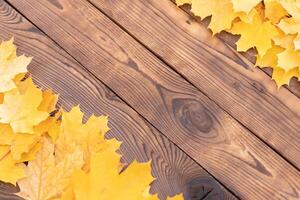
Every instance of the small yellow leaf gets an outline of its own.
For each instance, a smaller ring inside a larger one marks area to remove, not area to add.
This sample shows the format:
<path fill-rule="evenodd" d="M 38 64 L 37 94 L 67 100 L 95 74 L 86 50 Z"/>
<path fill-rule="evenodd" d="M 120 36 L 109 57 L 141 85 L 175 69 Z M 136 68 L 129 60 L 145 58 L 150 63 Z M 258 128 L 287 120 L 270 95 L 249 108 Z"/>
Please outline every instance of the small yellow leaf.
<path fill-rule="evenodd" d="M 192 7 L 191 11 L 197 16 L 199 16 L 203 19 L 209 16 L 212 16 L 211 21 L 209 27 L 212 30 L 213 34 L 219 33 L 223 30 L 230 29 L 232 25 L 232 22 L 235 18 L 239 16 L 238 13 L 234 12 L 232 5 L 232 3 L 228 0 L 200 0 L 202 1 L 196 0 L 192 0 Z"/>
<path fill-rule="evenodd" d="M 47 112 L 38 110 L 38 106 L 42 103 L 42 92 L 35 86 L 30 78 L 24 81 L 20 87 L 21 91 L 15 90 L 5 93 L 4 100 L 3 104 L 0 104 L 0 123 L 9 123 L 15 133 L 34 133 L 33 127 L 41 122 L 46 119 L 49 115 Z M 23 85 L 27 85 L 24 87 L 27 89 L 23 89 Z"/>
<path fill-rule="evenodd" d="M 287 72 L 295 68 L 300 66 L 300 53 L 296 51 L 295 51 L 293 47 L 290 47 L 277 55 L 278 59 L 278 66 L 279 66 Z"/>
<path fill-rule="evenodd" d="M 285 18 L 281 20 L 277 26 L 285 33 L 288 34 L 297 34 L 300 30 L 300 23 L 298 22 L 293 18 Z"/>
<path fill-rule="evenodd" d="M 57 99 L 58 101 L 58 95 L 56 95 L 52 92 L 53 91 L 49 89 L 44 91 L 43 92 L 42 99 L 43 99 L 41 103 L 38 108 L 38 110 L 44 111 L 48 111 L 46 112 L 50 113 L 56 109 Z"/>
<path fill-rule="evenodd" d="M 284 48 L 289 48 L 292 44 L 293 46 L 293 42 L 296 36 L 295 34 L 285 34 L 281 31 L 279 31 L 279 35 L 278 35 L 274 37 L 273 38 L 274 44 L 280 46 Z"/>
<path fill-rule="evenodd" d="M 285 70 L 279 67 L 274 67 L 273 70 L 272 79 L 275 80 L 276 84 L 277 84 L 278 88 L 282 86 L 282 85 L 289 84 L 291 78 L 294 77 L 299 77 L 299 72 L 298 67 L 297 67 L 286 72 Z"/>
<path fill-rule="evenodd" d="M 102 148 L 101 145 L 104 141 L 104 135 L 109 129 L 107 125 L 108 120 L 107 117 L 101 116 L 100 117 L 92 116 L 87 120 L 86 124 L 82 124 L 83 114 L 78 106 L 74 108 L 69 112 L 65 112 L 63 111 L 60 131 L 59 136 L 56 142 L 57 146 L 56 150 L 58 159 L 64 159 L 64 156 L 78 148 L 80 148 L 84 154 L 85 165 L 85 169 L 88 170 L 90 165 L 90 161 L 91 155 L 97 152 Z"/>
<path fill-rule="evenodd" d="M 20 134 L 14 134 L 16 135 L 11 146 L 11 153 L 14 160 L 16 160 L 16 161 L 21 159 L 23 154 L 26 153 L 28 153 L 35 145 L 39 139 L 40 136 L 38 135 Z"/>
<path fill-rule="evenodd" d="M 284 8 L 280 3 L 279 1 L 275 0 L 266 0 L 268 1 L 264 1 L 265 7 L 265 17 L 269 19 L 273 24 L 277 24 L 283 17 L 288 16 L 288 14 L 286 10 Z"/>
<path fill-rule="evenodd" d="M 300 7 L 300 2 L 297 0 L 278 0 L 281 4 L 286 10 L 293 18 L 294 19 L 299 22 L 300 20 L 300 11 L 299 13 Z"/>
<path fill-rule="evenodd" d="M 253 16 L 253 18 L 252 23 L 245 22 L 241 21 L 234 23 L 232 29 L 231 28 L 230 33 L 242 35 L 241 36 L 237 43 L 237 50 L 240 51 L 246 51 L 252 47 L 256 47 L 257 50 L 259 55 L 262 56 L 272 47 L 272 38 L 279 34 L 279 33 L 276 27 L 269 21 L 264 22 L 263 20 L 257 11 L 253 11 L 256 13 Z"/>
<path fill-rule="evenodd" d="M 14 79 L 17 75 L 26 73 L 27 71 L 27 67 L 31 61 L 31 58 L 26 57 L 22 55 L 22 56 L 17 57 L 16 54 L 16 49 L 14 45 L 13 44 L 13 39 L 10 39 L 12 40 L 6 42 L 2 42 L 0 45 L 0 92 L 2 93 L 13 89 L 16 88 L 16 83 L 15 85 Z"/>
<path fill-rule="evenodd" d="M 26 153 L 23 153 L 20 159 L 15 162 L 19 163 L 31 161 L 35 159 L 36 155 L 41 148 L 41 144 L 42 143 L 38 142 Z"/>
<path fill-rule="evenodd" d="M 76 200 L 83 200 L 87 199 L 92 200 L 118 200 L 129 196 L 131 200 L 153 199 L 157 199 L 156 197 L 149 194 L 149 184 L 154 180 L 150 173 L 151 169 L 150 163 L 140 164 L 134 162 L 130 165 L 119 175 L 120 157 L 121 156 L 114 152 L 119 148 L 119 143 L 114 140 L 105 141 L 106 144 L 102 150 L 93 156 L 91 162 L 91 170 L 87 173 L 82 170 L 79 170 L 75 172 L 72 178 L 72 185 L 74 194 Z"/>
<path fill-rule="evenodd" d="M 15 185 L 17 181 L 25 177 L 24 169 L 25 167 L 24 163 L 16 164 L 10 153 L 3 158 L 1 159 L 0 164 L 0 180 Z"/>
<path fill-rule="evenodd" d="M 37 154 L 35 160 L 29 162 L 25 170 L 26 176 L 27 177 L 17 182 L 20 188 L 18 195 L 26 199 L 35 200 L 46 200 L 53 199 L 59 197 L 68 186 L 71 176 L 74 170 L 80 169 L 83 164 L 83 154 L 80 152 L 75 152 L 65 157 L 65 160 L 58 162 L 57 161 L 54 154 L 54 145 L 45 137 L 42 142 L 42 148 Z"/>
<path fill-rule="evenodd" d="M 265 67 L 270 67 L 274 68 L 278 66 L 278 60 L 277 55 L 285 50 L 283 48 L 279 46 L 271 46 L 273 47 L 269 49 L 263 57 L 262 55 L 262 57 L 258 55 L 256 63 L 256 66 Z"/>

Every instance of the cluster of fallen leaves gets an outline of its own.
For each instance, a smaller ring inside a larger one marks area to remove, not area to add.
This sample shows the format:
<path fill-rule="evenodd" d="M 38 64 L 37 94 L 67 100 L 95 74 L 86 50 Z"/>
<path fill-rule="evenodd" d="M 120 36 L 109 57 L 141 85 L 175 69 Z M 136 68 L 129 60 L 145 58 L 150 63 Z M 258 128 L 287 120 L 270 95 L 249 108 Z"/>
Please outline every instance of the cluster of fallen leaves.
<path fill-rule="evenodd" d="M 154 179 L 151 175 L 151 163 L 140 163 L 134 162 L 124 169 L 125 165 L 120 162 L 120 155 L 115 151 L 120 147 L 120 143 L 114 139 L 108 141 L 103 137 L 109 129 L 107 125 L 108 121 L 106 116 L 97 117 L 93 115 L 83 124 L 83 114 L 78 107 L 73 108 L 69 113 L 56 107 L 58 97 L 50 90 L 41 90 L 35 85 L 30 77 L 26 77 L 27 69 L 31 59 L 23 55 L 18 57 L 12 40 L 0 43 L 0 180 L 20 187 L 19 196 L 25 199 L 34 200 L 110 200 L 128 199 L 133 200 L 150 200 L 158 199 L 156 195 L 149 195 L 149 185 Z M 180 195 L 173 198 L 178 200 L 184 198 Z"/>
<path fill-rule="evenodd" d="M 256 66 L 265 67 L 270 67 L 274 70 L 272 77 L 279 87 L 288 83 L 292 77 L 300 78 L 300 0 L 177 0 L 177 5 L 191 4 L 191 11 L 197 16 L 204 18 L 211 16 L 209 27 L 214 34 L 218 33 L 222 31 L 226 31 L 241 36 L 236 44 L 238 51 L 246 51 L 251 48 L 256 48 L 257 52 L 257 59 Z"/>

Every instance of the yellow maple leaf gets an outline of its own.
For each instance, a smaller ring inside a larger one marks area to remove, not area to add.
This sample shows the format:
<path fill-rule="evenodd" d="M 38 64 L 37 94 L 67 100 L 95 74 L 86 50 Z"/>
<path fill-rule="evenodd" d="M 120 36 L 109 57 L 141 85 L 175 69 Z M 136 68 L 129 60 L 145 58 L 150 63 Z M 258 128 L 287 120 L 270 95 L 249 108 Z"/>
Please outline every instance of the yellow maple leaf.
<path fill-rule="evenodd" d="M 300 53 L 293 48 L 295 47 L 289 47 L 282 52 L 278 54 L 277 53 L 278 61 L 278 66 L 279 66 L 287 72 L 295 68 L 300 66 Z"/>
<path fill-rule="evenodd" d="M 277 24 L 283 17 L 288 16 L 288 14 L 286 10 L 284 8 L 280 3 L 279 1 L 275 0 L 266 0 L 264 1 L 265 9 L 265 17 L 269 19 L 273 24 Z"/>
<path fill-rule="evenodd" d="M 273 69 L 272 78 L 276 83 L 278 87 L 278 88 L 284 84 L 288 84 L 291 78 L 294 77 L 299 77 L 299 72 L 298 67 L 291 67 L 296 64 L 291 64 L 290 67 L 292 68 L 285 68 L 281 67 L 283 63 L 287 64 L 285 60 L 285 59 L 289 59 L 289 56 L 293 61 L 293 53 L 289 54 L 290 52 L 283 48 L 279 46 L 273 46 L 272 48 L 268 50 L 266 54 L 262 57 L 258 56 L 256 64 L 256 66 L 265 67 L 270 67 Z M 281 60 L 279 61 L 279 56 Z M 281 54 L 284 53 L 283 55 Z"/>
<path fill-rule="evenodd" d="M 237 11 L 242 11 L 246 13 L 248 13 L 258 4 L 263 0 L 231 0 L 231 1 L 233 5 L 234 10 Z"/>
<path fill-rule="evenodd" d="M 28 200 L 46 200 L 53 199 L 61 195 L 68 185 L 72 174 L 74 170 L 81 168 L 83 164 L 83 156 L 82 152 L 78 151 L 73 153 L 66 156 L 64 160 L 57 162 L 54 152 L 55 152 L 54 146 L 49 139 L 45 138 L 41 141 L 42 143 L 42 149 L 38 152 L 35 160 L 29 162 L 25 170 L 26 177 L 17 182 L 20 188 L 19 196 L 24 198 Z"/>
<path fill-rule="evenodd" d="M 300 11 L 299 13 L 300 7 L 300 2 L 297 0 L 278 0 L 280 3 L 287 11 L 293 18 L 294 19 L 299 22 L 300 20 Z"/>
<path fill-rule="evenodd" d="M 300 23 L 293 18 L 285 18 L 281 20 L 277 26 L 283 31 L 285 32 L 283 33 L 290 34 L 297 34 L 300 30 Z"/>
<path fill-rule="evenodd" d="M 74 199 L 79 200 L 96 200 L 100 199 L 105 200 L 118 200 L 129 196 L 131 200 L 152 199 L 157 199 L 157 197 L 149 194 L 149 184 L 155 179 L 150 175 L 151 167 L 149 162 L 144 164 L 138 164 L 134 162 L 130 165 L 124 171 L 120 173 L 120 155 L 115 152 L 119 147 L 120 143 L 114 140 L 105 141 L 102 150 L 94 155 L 91 160 L 91 170 L 87 173 L 82 170 L 76 171 L 72 177 L 71 187 L 73 191 Z"/>
<path fill-rule="evenodd" d="M 256 66 L 265 67 L 270 67 L 274 68 L 278 66 L 278 60 L 277 55 L 285 50 L 285 49 L 279 46 L 275 45 L 267 51 L 265 55 L 262 56 L 258 55 L 257 58 L 256 62 Z"/>
<path fill-rule="evenodd" d="M 292 44 L 293 46 L 294 39 L 295 41 L 296 35 L 294 34 L 286 34 L 281 31 L 279 31 L 279 35 L 278 35 L 274 37 L 273 38 L 274 44 L 280 46 L 284 48 L 289 48 Z"/>
<path fill-rule="evenodd" d="M 21 154 L 21 158 L 18 160 L 16 160 L 16 163 L 21 163 L 31 161 L 35 159 L 37 153 L 40 151 L 41 147 L 41 143 L 39 142 L 40 141 L 36 142 L 28 152 L 24 153 Z"/>
<path fill-rule="evenodd" d="M 79 148 L 84 152 L 85 166 L 86 170 L 90 169 L 89 168 L 89 163 L 91 155 L 97 152 L 101 149 L 101 145 L 104 141 L 104 135 L 109 129 L 107 125 L 108 119 L 104 116 L 97 117 L 93 115 L 89 118 L 85 124 L 82 124 L 83 118 L 83 114 L 80 110 L 79 106 L 74 108 L 69 112 L 63 111 L 60 131 L 58 134 L 59 136 L 56 142 L 58 144 L 56 150 L 57 148 L 57 157 L 60 159 L 64 159 L 64 156 L 78 148 Z"/>
<path fill-rule="evenodd" d="M 40 139 L 40 135 L 34 135 L 20 134 L 16 134 L 16 135 L 11 146 L 11 153 L 14 160 L 21 160 L 23 154 L 28 153 L 35 145 L 39 140 Z"/>
<path fill-rule="evenodd" d="M 44 90 L 42 94 L 42 101 L 38 108 L 38 110 L 44 111 L 48 111 L 46 112 L 50 113 L 56 109 L 56 105 L 58 100 L 58 95 L 54 94 L 52 90 L 50 89 L 46 89 L 48 90 Z"/>
<path fill-rule="evenodd" d="M 276 83 L 279 89 L 282 85 L 289 84 L 291 78 L 294 77 L 299 77 L 299 71 L 298 67 L 296 67 L 288 71 L 285 70 L 280 67 L 277 67 L 273 68 L 272 78 Z"/>
<path fill-rule="evenodd" d="M 233 25 L 232 29 L 229 30 L 230 33 L 241 35 L 241 36 L 237 43 L 237 50 L 240 51 L 246 51 L 252 47 L 256 47 L 257 50 L 259 55 L 262 56 L 272 47 L 272 38 L 279 34 L 279 33 L 276 27 L 269 21 L 263 21 L 263 20 L 260 15 L 256 10 L 251 11 L 254 12 L 253 17 L 252 23 L 242 21 L 236 22 Z"/>
<path fill-rule="evenodd" d="M 14 160 L 11 155 L 12 154 L 7 154 L 5 157 L 0 160 L 0 180 L 15 185 L 17 181 L 25 177 L 25 175 L 24 171 L 25 165 L 22 163 L 16 164 Z"/>
<path fill-rule="evenodd" d="M 203 19 L 209 16 L 212 16 L 210 22 L 209 27 L 212 31 L 214 35 L 215 34 L 227 29 L 231 28 L 232 24 L 232 22 L 235 18 L 239 16 L 239 13 L 234 12 L 232 4 L 229 0 L 200 0 L 202 1 L 196 0 L 192 0 L 192 7 L 191 11 L 197 16 L 199 16 Z"/>
<path fill-rule="evenodd" d="M 3 104 L 0 104 L 0 123 L 6 123 L 10 125 L 15 133 L 34 133 L 33 126 L 37 125 L 47 118 L 49 115 L 46 111 L 42 111 L 38 109 L 38 108 L 42 101 L 42 92 L 35 86 L 30 77 L 28 79 L 21 83 L 20 90 L 13 90 L 9 92 L 5 93 L 4 97 Z M 22 90 L 23 84 L 26 85 L 26 89 Z"/>
<path fill-rule="evenodd" d="M 13 44 L 13 39 L 9 40 L 11 41 L 2 42 L 0 45 L 0 92 L 2 93 L 10 90 L 16 88 L 16 83 L 15 85 L 14 79 L 17 75 L 26 73 L 27 71 L 27 67 L 31 61 L 31 58 L 29 58 L 23 55 L 17 57 L 16 54 L 16 49 L 14 45 Z"/>
<path fill-rule="evenodd" d="M 11 128 L 10 125 L 6 124 L 0 124 L 0 145 L 6 145 L 8 146 L 11 153 L 12 158 L 17 161 L 18 160 L 20 160 L 23 154 L 29 152 L 30 150 L 34 145 L 34 144 L 38 139 L 39 138 L 35 135 L 30 135 L 24 134 L 14 133 Z"/>

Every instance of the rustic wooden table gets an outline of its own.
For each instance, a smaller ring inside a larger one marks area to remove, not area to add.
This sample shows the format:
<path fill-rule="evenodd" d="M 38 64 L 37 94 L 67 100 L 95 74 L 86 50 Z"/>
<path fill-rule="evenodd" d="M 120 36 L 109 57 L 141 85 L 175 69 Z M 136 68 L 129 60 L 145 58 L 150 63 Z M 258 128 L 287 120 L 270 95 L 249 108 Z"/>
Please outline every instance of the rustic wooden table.
<path fill-rule="evenodd" d="M 4 40 L 14 36 L 20 52 L 34 57 L 30 70 L 36 83 L 44 88 L 53 88 L 61 97 L 60 105 L 67 109 L 79 103 L 83 111 L 89 115 L 93 113 L 110 115 L 110 129 L 109 137 L 115 137 L 124 142 L 121 149 L 124 162 L 153 160 L 153 175 L 157 178 L 152 185 L 151 192 L 158 193 L 161 200 L 184 191 L 185 199 L 300 199 L 300 100 L 299 83 L 293 81 L 290 88 L 281 88 L 278 92 L 267 72 L 252 67 L 253 53 L 239 54 L 233 49 L 234 38 L 223 33 L 216 37 L 212 37 L 205 24 L 194 18 L 184 8 L 180 9 L 171 0 L 4 0 L 0 0 L 0 38 Z M 0 184 L 0 199 L 19 199 L 12 194 L 18 189 L 5 184 Z"/>

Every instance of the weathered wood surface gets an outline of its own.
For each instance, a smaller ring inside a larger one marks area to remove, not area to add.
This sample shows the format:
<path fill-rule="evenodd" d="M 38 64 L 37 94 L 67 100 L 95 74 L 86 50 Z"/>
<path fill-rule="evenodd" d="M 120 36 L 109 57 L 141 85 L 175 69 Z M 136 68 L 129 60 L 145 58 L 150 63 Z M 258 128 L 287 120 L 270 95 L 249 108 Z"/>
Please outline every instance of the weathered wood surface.
<path fill-rule="evenodd" d="M 214 101 L 234 118 L 275 149 L 299 169 L 300 165 L 300 99 L 284 88 L 278 92 L 270 77 L 258 68 L 253 68 L 253 64 L 217 38 L 212 38 L 211 34 L 204 25 L 196 22 L 187 14 L 179 11 L 180 9 L 169 0 L 163 0 L 159 1 L 153 0 L 144 1 L 136 0 L 122 0 L 118 1 L 108 0 L 105 1 L 89 0 L 96 6 L 166 62 Z M 222 36 L 224 40 L 230 41 L 224 36 Z"/>
<path fill-rule="evenodd" d="M 265 82 L 270 82 L 268 77 L 255 69 L 249 70 L 243 70 L 241 65 L 248 66 L 247 62 L 238 57 L 236 53 L 226 50 L 228 47 L 221 44 L 196 23 L 186 22 L 187 14 L 183 13 L 179 14 L 174 13 L 171 9 L 179 9 L 172 6 L 170 11 L 163 6 L 164 12 L 150 6 L 160 3 L 170 5 L 165 1 L 98 1 L 99 5 L 111 5 L 115 11 L 105 12 L 109 15 L 125 19 L 133 26 L 127 30 L 134 33 L 136 29 L 140 31 L 140 39 L 155 52 L 168 63 L 172 62 L 172 66 L 189 74 L 188 70 L 195 72 L 197 79 L 197 84 L 205 94 L 184 79 L 130 36 L 87 1 L 81 0 L 9 0 L 9 2 L 67 51 L 100 80 L 110 87 L 117 94 L 165 135 L 241 198 L 250 199 L 296 199 L 300 197 L 300 175 L 298 170 L 290 164 L 243 126 L 238 121 L 247 122 L 246 126 L 256 130 L 255 134 L 264 135 L 267 131 L 259 120 L 264 119 L 265 113 L 260 113 L 255 119 L 249 111 L 253 112 L 258 108 L 263 112 L 271 112 L 267 109 L 274 110 L 272 103 L 276 102 L 282 112 L 280 116 L 292 112 L 290 108 L 296 101 L 294 95 L 284 89 L 277 94 Z M 282 125 L 277 122 L 276 126 L 294 132 L 299 125 L 294 123 L 298 119 L 298 112 L 295 108 L 291 119 L 284 120 Z M 144 25 L 137 26 L 135 19 L 125 17 L 113 4 L 120 5 L 119 10 L 126 4 L 132 7 L 127 11 L 129 16 L 134 15 L 144 19 Z M 164 29 L 175 30 L 167 35 L 174 43 L 182 46 L 182 55 L 175 56 L 174 51 L 179 53 L 180 49 L 165 42 Z M 282 138 L 281 142 L 285 141 L 277 132 L 270 134 L 276 128 L 268 126 L 268 141 L 273 141 L 277 138 Z M 198 46 L 187 50 L 182 42 L 186 38 L 193 40 Z M 266 101 L 264 97 L 271 101 L 269 105 L 258 104 L 250 108 L 254 101 Z M 165 27 L 159 24 L 169 19 L 165 15 L 178 19 L 173 21 Z M 197 60 L 196 65 L 185 59 L 180 59 L 183 55 Z M 151 17 L 160 16 L 154 25 L 147 15 L 153 13 Z M 173 29 L 171 24 L 184 23 L 186 27 L 177 27 Z M 154 27 L 158 27 L 162 31 L 147 33 Z M 300 140 L 296 136 L 285 133 L 287 137 L 293 137 L 295 141 Z M 284 143 L 287 152 L 294 151 Z M 158 43 L 157 34 L 162 34 L 162 39 Z M 204 34 L 200 39 L 194 36 L 200 33 Z M 223 55 L 221 51 L 231 52 L 230 55 Z M 284 101 L 283 96 L 290 98 L 290 102 Z M 147 25 L 152 26 L 148 30 L 142 28 Z M 192 57 L 186 50 L 196 53 Z M 276 115 L 277 109 L 273 119 L 282 119 Z M 181 30 L 195 31 L 188 34 Z M 218 102 L 221 106 L 216 105 L 211 99 Z M 227 112 L 234 115 L 238 120 L 230 116 Z M 284 123 L 288 123 L 293 128 L 287 127 Z M 173 36 L 177 36 L 179 40 L 174 40 Z M 251 96 L 247 92 L 255 96 L 258 100 Z M 225 102 L 221 105 L 220 98 Z M 285 156 L 289 153 L 280 152 Z M 245 112 L 238 111 L 247 108 Z M 289 145 L 295 145 L 293 140 Z M 222 90 L 215 86 L 222 86 Z M 229 58 L 235 56 L 236 60 Z M 193 26 L 194 30 L 187 27 Z M 237 114 L 232 113 L 236 109 Z M 216 72 L 215 68 L 221 69 Z M 228 100 L 233 100 L 234 104 Z"/>
<path fill-rule="evenodd" d="M 109 125 L 111 129 L 108 137 L 115 137 L 124 142 L 121 151 L 124 156 L 123 160 L 128 163 L 135 159 L 139 161 L 145 161 L 152 158 L 153 175 L 158 178 L 152 185 L 151 192 L 158 193 L 161 199 L 165 199 L 166 195 L 173 195 L 180 192 L 184 192 L 186 199 L 200 199 L 204 197 L 207 199 L 237 199 L 231 193 L 222 186 L 202 168 L 148 123 L 143 120 L 139 115 L 122 101 L 110 90 L 106 87 L 65 52 L 56 45 L 48 38 L 6 3 L 2 0 L 0 0 L 0 39 L 8 39 L 14 36 L 18 47 L 18 52 L 33 56 L 33 61 L 29 68 L 30 71 L 38 85 L 44 88 L 53 88 L 55 92 L 60 93 L 60 100 L 59 104 L 68 110 L 73 106 L 80 104 L 81 109 L 89 116 L 93 113 L 99 114 L 106 114 L 110 116 L 110 120 Z M 18 189 L 0 183 L 0 200 L 7 200 L 18 199 L 10 193 L 16 193 Z"/>

